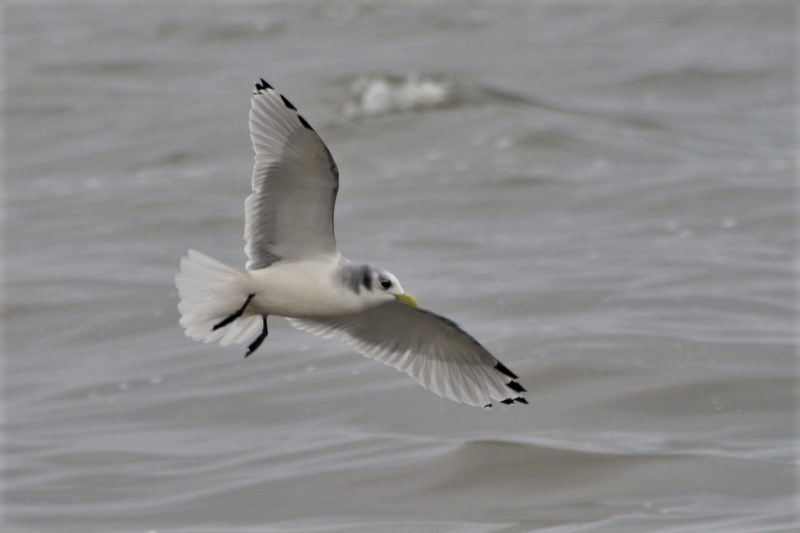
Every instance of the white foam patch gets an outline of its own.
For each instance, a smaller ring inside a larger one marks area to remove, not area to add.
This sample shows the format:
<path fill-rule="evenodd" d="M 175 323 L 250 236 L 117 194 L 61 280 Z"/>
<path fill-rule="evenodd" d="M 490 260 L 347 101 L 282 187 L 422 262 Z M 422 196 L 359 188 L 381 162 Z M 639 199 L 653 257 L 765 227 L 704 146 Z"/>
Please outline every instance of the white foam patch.
<path fill-rule="evenodd" d="M 455 99 L 455 88 L 453 83 L 445 80 L 438 80 L 416 74 L 409 74 L 402 78 L 383 76 L 360 77 L 351 84 L 352 100 L 345 105 L 344 114 L 348 117 L 374 116 L 398 112 L 434 108 L 443 106 L 453 103 Z"/>

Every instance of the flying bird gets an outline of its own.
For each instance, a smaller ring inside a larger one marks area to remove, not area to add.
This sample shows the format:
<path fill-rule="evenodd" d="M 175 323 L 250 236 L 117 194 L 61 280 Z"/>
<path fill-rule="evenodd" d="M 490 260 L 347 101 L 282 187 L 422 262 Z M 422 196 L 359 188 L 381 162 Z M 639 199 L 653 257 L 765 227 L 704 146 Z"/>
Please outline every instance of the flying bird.
<path fill-rule="evenodd" d="M 175 281 L 179 296 L 180 323 L 188 337 L 198 341 L 219 342 L 222 346 L 250 341 L 245 357 L 256 351 L 268 335 L 268 316 L 285 316 L 294 327 L 325 337 L 341 337 L 362 354 L 407 373 L 426 389 L 453 401 L 490 408 L 494 402 L 527 404 L 519 378 L 472 337 L 451 320 L 419 307 L 414 298 L 405 292 L 397 278 L 384 268 L 349 261 L 338 252 L 334 232 L 334 208 L 339 182 L 338 167 L 318 134 L 290 101 L 262 79 L 255 86 L 249 114 L 250 132 L 255 154 L 251 193 L 245 201 L 245 250 L 248 260 L 244 272 L 191 249 L 182 260 Z"/>

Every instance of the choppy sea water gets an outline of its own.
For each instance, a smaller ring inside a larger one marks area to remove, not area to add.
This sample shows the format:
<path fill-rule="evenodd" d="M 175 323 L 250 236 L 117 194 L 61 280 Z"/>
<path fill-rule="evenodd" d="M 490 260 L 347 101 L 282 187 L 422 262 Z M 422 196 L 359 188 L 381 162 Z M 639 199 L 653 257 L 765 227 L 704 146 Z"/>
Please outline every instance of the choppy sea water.
<path fill-rule="evenodd" d="M 796 8 L 789 2 L 449 2 L 438 3 L 345 1 L 196 4 L 13 4 L 3 9 L 5 57 L 4 302 L 4 532 L 279 531 L 500 532 L 551 531 L 793 531 L 797 527 L 795 470 L 795 178 L 794 145 Z M 459 322 L 520 376 L 532 405 L 482 411 L 439 399 L 404 376 L 337 343 L 310 337 L 273 318 L 268 341 L 246 361 L 242 349 L 192 343 L 179 329 L 173 278 L 179 258 L 190 246 L 243 267 L 242 216 L 253 161 L 246 118 L 252 83 L 262 76 L 291 98 L 325 139 L 341 170 L 336 236 L 344 255 L 390 268 L 423 305 Z"/>

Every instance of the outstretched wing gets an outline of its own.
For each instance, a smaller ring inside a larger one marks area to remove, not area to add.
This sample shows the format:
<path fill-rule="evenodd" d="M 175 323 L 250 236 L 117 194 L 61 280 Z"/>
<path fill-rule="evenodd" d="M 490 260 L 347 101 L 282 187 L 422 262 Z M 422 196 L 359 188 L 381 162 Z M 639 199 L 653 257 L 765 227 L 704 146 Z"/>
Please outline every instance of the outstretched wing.
<path fill-rule="evenodd" d="M 407 373 L 426 389 L 451 400 L 476 406 L 489 407 L 496 402 L 509 403 L 528 403 L 522 395 L 526 390 L 516 381 L 518 377 L 490 354 L 484 347 L 452 321 L 436 314 L 395 301 L 376 306 L 360 313 L 321 320 L 289 319 L 293 326 L 323 337 L 340 336 L 361 353 Z"/>
<path fill-rule="evenodd" d="M 256 155 L 252 181 L 252 191 L 245 203 L 245 250 L 248 257 L 247 270 L 261 269 L 280 259 L 294 260 L 337 253 L 334 233 L 333 214 L 338 185 L 338 170 L 329 151 L 318 135 L 291 103 L 262 79 L 256 86 L 251 102 L 249 118 L 251 137 Z"/>

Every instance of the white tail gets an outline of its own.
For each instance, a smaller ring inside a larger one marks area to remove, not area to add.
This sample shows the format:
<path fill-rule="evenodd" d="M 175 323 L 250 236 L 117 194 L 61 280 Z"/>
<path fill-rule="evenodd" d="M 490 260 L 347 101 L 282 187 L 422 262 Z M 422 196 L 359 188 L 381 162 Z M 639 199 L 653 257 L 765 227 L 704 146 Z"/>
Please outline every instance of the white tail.
<path fill-rule="evenodd" d="M 208 343 L 217 342 L 224 346 L 245 341 L 257 334 L 262 324 L 260 315 L 246 314 L 224 327 L 213 331 L 213 327 L 240 308 L 247 298 L 249 291 L 250 279 L 248 275 L 195 250 L 189 250 L 187 256 L 181 259 L 179 273 L 174 277 L 180 300 L 177 308 L 181 315 L 180 323 L 188 337 Z"/>

